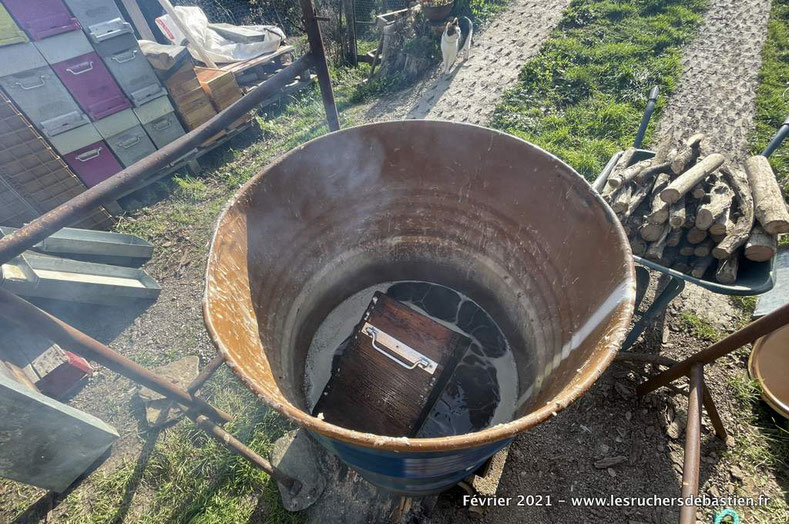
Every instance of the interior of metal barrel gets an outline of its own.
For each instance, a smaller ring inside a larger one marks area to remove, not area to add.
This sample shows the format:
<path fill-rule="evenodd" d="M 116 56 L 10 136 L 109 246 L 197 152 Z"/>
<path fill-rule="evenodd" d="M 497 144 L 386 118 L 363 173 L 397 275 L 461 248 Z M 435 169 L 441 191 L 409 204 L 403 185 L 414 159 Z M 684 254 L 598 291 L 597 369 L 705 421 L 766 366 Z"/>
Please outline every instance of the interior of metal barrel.
<path fill-rule="evenodd" d="M 270 406 L 317 434 L 347 443 L 384 449 L 434 451 L 475 446 L 507 438 L 536 425 L 580 396 L 608 366 L 622 341 L 632 315 L 635 290 L 633 265 L 626 236 L 611 210 L 576 172 L 552 155 L 515 137 L 477 126 L 435 121 L 400 121 L 360 126 L 323 136 L 288 153 L 243 186 L 220 217 L 212 244 L 207 272 L 204 313 L 210 335 L 234 372 Z M 479 432 L 437 438 L 407 439 L 367 434 L 330 424 L 309 414 L 304 381 L 307 353 L 320 324 L 342 301 L 377 284 L 404 281 L 427 282 L 449 288 L 471 299 L 493 318 L 508 342 L 516 367 L 517 393 L 510 418 Z"/>

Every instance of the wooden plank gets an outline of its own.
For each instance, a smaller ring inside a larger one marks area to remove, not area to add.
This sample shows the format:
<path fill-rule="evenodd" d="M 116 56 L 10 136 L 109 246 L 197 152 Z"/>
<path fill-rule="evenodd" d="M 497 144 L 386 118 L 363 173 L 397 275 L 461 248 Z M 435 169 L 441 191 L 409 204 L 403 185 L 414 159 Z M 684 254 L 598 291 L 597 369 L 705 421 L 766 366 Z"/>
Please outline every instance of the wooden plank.
<path fill-rule="evenodd" d="M 245 61 L 226 64 L 220 67 L 222 70 L 231 72 L 237 75 L 251 68 L 270 63 L 280 56 L 294 51 L 293 46 L 286 45 L 284 46 L 280 46 L 278 50 L 266 55 L 264 55 Z"/>
<path fill-rule="evenodd" d="M 451 377 L 458 363 L 472 344 L 469 338 L 444 326 L 404 304 L 379 292 L 374 297 L 357 328 L 312 413 L 330 422 L 353 430 L 398 437 L 416 435 Z M 396 356 L 392 347 L 397 344 L 406 345 L 436 363 L 435 371 L 431 372 L 419 366 L 410 369 L 393 360 L 408 361 L 404 355 Z M 378 332 L 375 344 L 365 326 L 373 326 Z"/>
<path fill-rule="evenodd" d="M 121 0 L 122 3 L 130 17 L 132 23 L 143 40 L 157 41 L 136 0 Z"/>

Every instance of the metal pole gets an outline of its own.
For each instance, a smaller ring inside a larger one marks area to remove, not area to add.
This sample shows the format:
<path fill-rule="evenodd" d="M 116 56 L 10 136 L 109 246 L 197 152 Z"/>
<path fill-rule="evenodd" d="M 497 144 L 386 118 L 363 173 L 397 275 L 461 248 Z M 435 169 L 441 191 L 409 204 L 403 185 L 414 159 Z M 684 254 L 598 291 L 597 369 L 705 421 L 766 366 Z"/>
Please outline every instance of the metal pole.
<path fill-rule="evenodd" d="M 637 387 L 637 395 L 642 396 L 679 378 L 688 374 L 694 364 L 707 364 L 759 338 L 768 334 L 785 325 L 789 324 L 789 303 L 767 315 L 749 324 L 714 344 L 678 363 L 667 370 L 653 377 Z"/>
<path fill-rule="evenodd" d="M 640 148 L 651 117 L 654 111 L 659 94 L 659 86 L 654 86 L 651 90 L 648 96 L 648 102 L 641 122 L 635 138 L 633 147 Z"/>
<path fill-rule="evenodd" d="M 206 432 L 229 450 L 245 458 L 267 473 L 278 482 L 286 486 L 292 495 L 296 495 L 300 491 L 302 486 L 301 482 L 294 478 L 288 476 L 277 469 L 269 462 L 249 448 L 225 430 L 203 415 L 188 410 L 186 414 L 200 429 Z"/>
<path fill-rule="evenodd" d="M 614 357 L 616 362 L 633 362 L 648 363 L 670 367 L 678 363 L 676 360 L 659 355 L 623 352 Z M 727 433 L 716 407 L 708 387 L 704 383 L 703 388 L 703 406 L 711 420 L 717 436 L 722 440 L 726 439 Z M 674 393 L 685 393 L 675 388 Z"/>
<path fill-rule="evenodd" d="M 766 157 L 768 157 L 778 148 L 789 133 L 789 116 L 785 121 L 779 128 L 768 144 L 765 149 L 761 154 Z"/>
<path fill-rule="evenodd" d="M 698 492 L 700 469 L 701 433 L 701 413 L 702 391 L 704 381 L 703 376 L 703 365 L 697 364 L 692 366 L 690 377 L 690 388 L 688 400 L 688 417 L 686 429 L 686 437 L 684 455 L 683 474 L 681 495 L 683 499 L 697 496 Z M 680 512 L 680 524 L 696 524 L 696 505 L 682 505 Z"/>
<path fill-rule="evenodd" d="M 116 200 L 120 196 L 138 187 L 147 175 L 154 174 L 172 162 L 177 160 L 215 135 L 284 87 L 312 65 L 313 56 L 306 54 L 202 125 L 141 160 L 32 221 L 10 235 L 0 238 L 0 265 L 28 249 L 60 229 L 86 216 L 99 205 Z"/>
<path fill-rule="evenodd" d="M 220 355 L 217 355 L 208 363 L 198 375 L 189 385 L 187 388 L 187 392 L 194 395 L 224 362 L 224 358 Z"/>
<path fill-rule="evenodd" d="M 313 66 L 316 71 L 322 99 L 326 114 L 329 128 L 332 132 L 340 129 L 339 118 L 334 97 L 329 71 L 322 39 L 320 27 L 317 20 L 311 0 L 299 0 L 302 10 L 303 18 L 310 48 L 310 54 L 314 57 Z"/>
<path fill-rule="evenodd" d="M 209 67 L 216 68 L 217 66 L 197 40 L 187 25 L 183 23 L 178 15 L 175 11 L 173 6 L 169 0 L 158 0 L 160 4 L 172 20 L 173 22 L 184 35 L 190 46 L 192 46 L 199 56 L 201 60 Z"/>
<path fill-rule="evenodd" d="M 27 328 L 76 353 L 87 359 L 92 360 L 110 369 L 175 401 L 210 417 L 215 421 L 221 423 L 233 420 L 230 415 L 181 389 L 175 386 L 168 380 L 158 376 L 143 367 L 30 303 L 0 287 L 0 317 Z"/>

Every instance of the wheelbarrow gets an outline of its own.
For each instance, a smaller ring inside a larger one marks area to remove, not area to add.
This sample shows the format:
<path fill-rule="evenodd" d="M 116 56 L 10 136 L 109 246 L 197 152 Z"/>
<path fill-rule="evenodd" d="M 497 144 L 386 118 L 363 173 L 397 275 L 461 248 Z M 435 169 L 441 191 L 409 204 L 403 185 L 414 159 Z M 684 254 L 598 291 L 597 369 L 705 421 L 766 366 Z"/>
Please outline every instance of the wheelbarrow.
<path fill-rule="evenodd" d="M 624 342 L 622 349 L 627 350 L 637 340 L 648 324 L 667 308 L 670 303 L 681 293 L 685 286 L 685 282 L 690 282 L 718 294 L 737 296 L 759 295 L 771 290 L 775 283 L 775 275 L 774 258 L 765 262 L 742 261 L 738 272 L 737 281 L 728 285 L 704 278 L 697 278 L 647 259 L 633 255 L 636 266 L 636 279 L 637 283 L 636 304 L 637 309 L 650 283 L 650 275 L 647 268 L 670 277 L 669 283 L 657 295 L 647 310 L 641 315 Z M 635 138 L 633 147 L 637 149 L 628 166 L 652 157 L 656 152 L 640 148 L 660 91 L 656 85 L 650 92 L 646 109 Z M 613 155 L 592 185 L 597 192 L 601 194 L 611 172 L 624 151 L 619 151 Z M 768 156 L 774 152 L 789 133 L 789 117 L 772 138 L 762 155 Z"/>

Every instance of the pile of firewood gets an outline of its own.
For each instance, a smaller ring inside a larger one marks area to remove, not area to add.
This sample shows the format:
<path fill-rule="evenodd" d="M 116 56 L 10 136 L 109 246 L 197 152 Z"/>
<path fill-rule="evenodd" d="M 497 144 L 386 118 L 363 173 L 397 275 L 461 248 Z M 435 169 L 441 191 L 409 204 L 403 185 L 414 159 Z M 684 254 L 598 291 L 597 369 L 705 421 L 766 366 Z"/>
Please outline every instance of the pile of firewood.
<path fill-rule="evenodd" d="M 625 150 L 610 173 L 602 194 L 619 218 L 626 230 L 634 254 L 699 278 L 715 279 L 725 285 L 735 282 L 741 257 L 754 261 L 767 261 L 775 255 L 777 248 L 777 235 L 789 232 L 789 213 L 772 169 L 765 156 L 753 156 L 746 161 L 743 169 L 735 167 L 720 153 L 703 154 L 704 134 L 696 134 L 673 150 L 666 141 L 659 146 L 653 158 L 634 162 L 635 148 Z"/>

